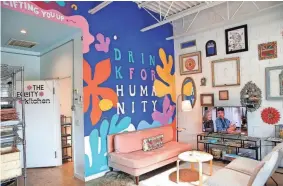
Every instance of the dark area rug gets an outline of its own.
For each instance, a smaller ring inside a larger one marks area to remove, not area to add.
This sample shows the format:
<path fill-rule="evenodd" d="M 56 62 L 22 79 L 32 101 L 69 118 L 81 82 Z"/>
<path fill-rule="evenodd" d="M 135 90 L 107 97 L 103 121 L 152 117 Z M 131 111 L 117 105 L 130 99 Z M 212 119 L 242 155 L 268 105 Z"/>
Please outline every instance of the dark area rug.
<path fill-rule="evenodd" d="M 122 172 L 118 171 L 114 171 L 106 173 L 106 175 L 102 177 L 86 183 L 86 186 L 136 186 L 135 182 L 134 181 L 134 177 Z"/>
<path fill-rule="evenodd" d="M 138 186 L 135 184 L 134 177 L 126 173 L 124 173 L 120 171 L 114 171 L 106 173 L 103 177 L 101 177 L 86 183 L 86 186 Z M 152 171 L 141 176 L 140 177 L 140 181 L 144 180 L 161 173 L 176 166 L 176 163 L 172 163 L 158 169 Z"/>

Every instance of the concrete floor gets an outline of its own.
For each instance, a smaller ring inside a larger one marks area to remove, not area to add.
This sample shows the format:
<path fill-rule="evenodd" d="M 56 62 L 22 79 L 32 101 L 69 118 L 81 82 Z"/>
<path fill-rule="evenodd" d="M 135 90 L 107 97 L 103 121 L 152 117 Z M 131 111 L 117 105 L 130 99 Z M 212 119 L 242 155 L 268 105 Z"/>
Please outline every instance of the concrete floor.
<path fill-rule="evenodd" d="M 27 186 L 85 186 L 84 182 L 78 179 L 74 178 L 73 173 L 73 164 L 71 161 L 70 163 L 66 163 L 59 167 L 47 168 L 42 168 L 28 169 L 27 172 Z M 278 182 L 279 186 L 283 186 L 283 174 L 274 173 L 273 178 Z M 267 186 L 275 186 L 275 184 L 270 178 L 267 183 Z M 214 165 L 220 166 L 224 166 L 226 165 L 220 162 L 214 162 Z M 19 182 L 19 186 L 23 186 L 23 180 L 22 178 Z M 283 172 L 282 168 L 280 171 Z"/>

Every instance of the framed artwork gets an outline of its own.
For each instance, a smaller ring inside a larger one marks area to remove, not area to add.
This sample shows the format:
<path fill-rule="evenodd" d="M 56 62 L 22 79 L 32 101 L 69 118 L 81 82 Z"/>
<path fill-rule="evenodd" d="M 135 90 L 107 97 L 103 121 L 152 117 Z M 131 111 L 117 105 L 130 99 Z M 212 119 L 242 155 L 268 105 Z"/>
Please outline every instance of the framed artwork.
<path fill-rule="evenodd" d="M 214 106 L 214 94 L 200 94 L 201 106 L 206 106 L 211 107 L 209 106 Z"/>
<path fill-rule="evenodd" d="M 279 83 L 280 85 L 279 84 L 280 88 L 280 95 L 283 95 L 283 69 L 279 75 Z"/>
<path fill-rule="evenodd" d="M 183 49 L 193 47 L 197 46 L 196 45 L 196 40 L 192 40 L 190 41 L 184 42 L 180 44 L 180 48 Z"/>
<path fill-rule="evenodd" d="M 267 67 L 265 70 L 265 81 L 266 87 L 266 99 L 269 100 L 283 100 L 283 66 L 276 66 L 274 67 Z"/>
<path fill-rule="evenodd" d="M 196 52 L 180 55 L 179 59 L 179 63 L 180 73 L 182 75 L 186 75 L 190 74 L 201 73 L 202 71 L 201 53 L 199 50 L 198 52 Z"/>
<path fill-rule="evenodd" d="M 212 61 L 211 65 L 212 73 L 212 86 L 215 87 L 233 86 L 240 85 L 240 61 L 239 57 L 234 57 L 236 58 L 228 58 L 217 60 Z"/>
<path fill-rule="evenodd" d="M 226 49 L 226 54 L 229 54 L 241 52 L 248 51 L 248 38 L 247 25 L 237 26 L 239 27 L 230 28 L 225 30 Z"/>
<path fill-rule="evenodd" d="M 261 60 L 277 58 L 277 43 L 275 40 L 274 42 L 270 42 L 261 44 L 258 45 L 258 52 L 259 60 Z"/>
<path fill-rule="evenodd" d="M 217 51 L 216 42 L 213 40 L 209 40 L 206 44 L 206 57 L 208 57 L 212 56 L 217 55 Z"/>
<path fill-rule="evenodd" d="M 229 94 L 228 90 L 221 90 L 223 91 L 219 91 L 219 100 L 229 100 Z"/>
<path fill-rule="evenodd" d="M 191 104 L 192 104 L 192 108 L 194 108 L 197 98 L 197 92 L 194 80 L 190 77 L 186 77 L 183 82 L 182 85 L 181 94 L 182 92 L 182 101 L 186 100 L 190 100 Z"/>

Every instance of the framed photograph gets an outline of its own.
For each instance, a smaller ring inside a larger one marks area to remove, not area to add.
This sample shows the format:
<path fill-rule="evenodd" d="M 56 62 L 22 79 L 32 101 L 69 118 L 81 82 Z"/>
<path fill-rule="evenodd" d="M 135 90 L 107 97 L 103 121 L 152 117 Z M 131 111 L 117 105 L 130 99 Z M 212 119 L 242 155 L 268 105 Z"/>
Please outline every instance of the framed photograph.
<path fill-rule="evenodd" d="M 209 40 L 206 44 L 205 48 L 206 46 L 206 57 L 214 56 L 217 55 L 217 51 L 216 42 L 213 40 Z"/>
<path fill-rule="evenodd" d="M 183 49 L 193 47 L 197 46 L 196 45 L 196 40 L 192 40 L 190 41 L 184 42 L 180 44 L 180 48 Z"/>
<path fill-rule="evenodd" d="M 182 75 L 186 75 L 190 74 L 201 73 L 202 71 L 201 53 L 199 50 L 198 52 L 196 52 L 180 55 L 179 59 L 179 63 L 180 73 Z"/>
<path fill-rule="evenodd" d="M 211 62 L 212 76 L 212 86 L 215 87 L 234 86 L 240 85 L 240 61 L 239 57 L 234 57 L 236 58 L 228 58 L 217 60 L 215 60 Z"/>
<path fill-rule="evenodd" d="M 258 45 L 258 52 L 259 60 L 261 60 L 277 58 L 277 43 L 275 40 L 274 42 L 270 42 L 261 44 Z"/>
<path fill-rule="evenodd" d="M 201 106 L 214 106 L 214 94 L 200 94 Z"/>
<path fill-rule="evenodd" d="M 229 54 L 241 52 L 248 51 L 248 38 L 247 25 L 237 26 L 239 27 L 230 28 L 225 30 L 226 49 L 226 54 Z"/>
<path fill-rule="evenodd" d="M 219 100 L 229 100 L 229 94 L 228 90 L 221 90 L 223 91 L 219 91 Z"/>
<path fill-rule="evenodd" d="M 283 100 L 283 66 L 276 66 L 274 67 L 267 67 L 265 70 L 265 81 L 266 87 L 266 99 L 269 100 Z"/>

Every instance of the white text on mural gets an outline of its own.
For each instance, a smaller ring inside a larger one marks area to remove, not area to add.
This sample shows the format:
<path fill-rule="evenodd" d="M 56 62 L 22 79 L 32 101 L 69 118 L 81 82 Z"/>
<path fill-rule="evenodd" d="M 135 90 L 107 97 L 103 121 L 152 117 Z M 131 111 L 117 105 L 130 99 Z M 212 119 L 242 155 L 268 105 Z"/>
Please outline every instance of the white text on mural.
<path fill-rule="evenodd" d="M 11 8 L 20 10 L 30 12 L 36 15 L 42 14 L 39 16 L 45 18 L 60 20 L 58 21 L 63 21 L 65 17 L 60 14 L 53 11 L 47 11 L 39 9 L 38 7 L 33 4 L 28 2 L 12 1 L 3 1 L 1 2 L 3 6 L 11 7 Z"/>
<path fill-rule="evenodd" d="M 133 97 L 140 96 L 146 98 L 147 100 L 141 100 L 139 106 L 136 105 L 135 101 L 131 101 L 131 106 L 127 106 L 126 108 L 131 107 L 131 113 L 135 113 L 136 107 L 141 107 L 137 110 L 142 110 L 142 112 L 147 112 L 147 108 L 153 108 L 153 112 L 156 110 L 156 106 L 157 100 L 148 100 L 148 95 L 154 97 L 156 96 L 154 87 L 152 86 L 151 91 L 147 85 L 139 85 L 131 84 L 127 86 L 129 87 L 124 87 L 124 85 L 116 85 L 116 92 L 117 96 L 122 97 L 126 96 L 129 97 Z M 138 70 L 132 67 L 125 69 L 125 64 L 115 65 L 115 76 L 117 80 L 129 79 L 135 82 L 136 78 L 138 78 L 143 81 L 155 81 L 155 70 L 147 68 L 142 68 Z M 122 58 L 122 54 L 119 48 L 114 48 L 115 61 L 119 62 L 126 61 L 130 64 L 140 63 L 143 65 L 147 63 L 155 69 L 155 56 L 151 55 L 148 56 L 148 60 L 146 60 L 143 53 L 139 54 L 139 59 L 140 60 L 136 61 L 138 58 L 134 58 L 134 54 L 131 50 L 127 52 L 126 59 Z M 126 102 L 122 101 L 117 103 L 117 114 L 125 114 L 125 103 Z"/>

